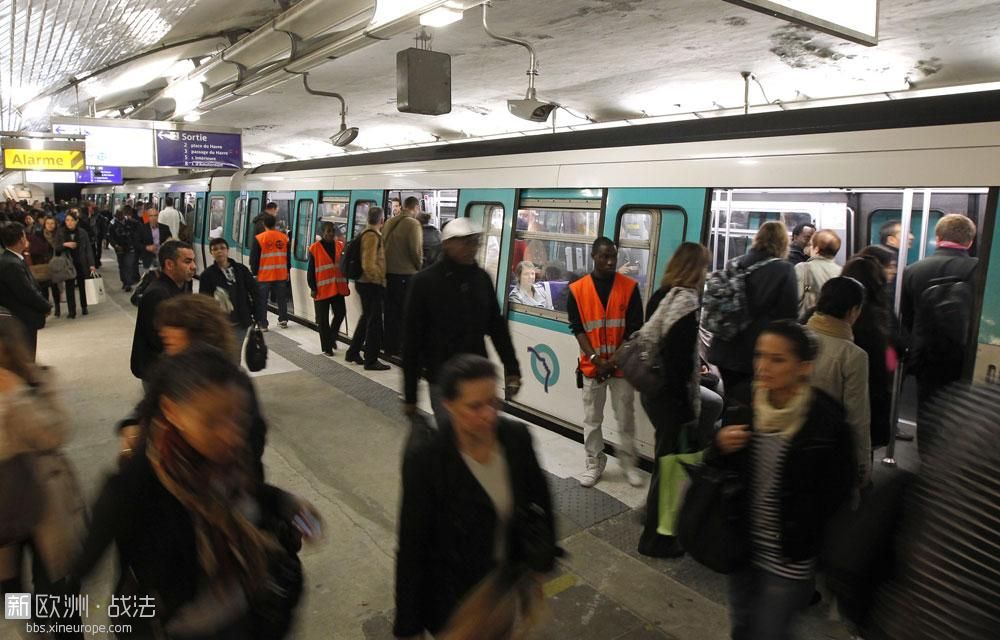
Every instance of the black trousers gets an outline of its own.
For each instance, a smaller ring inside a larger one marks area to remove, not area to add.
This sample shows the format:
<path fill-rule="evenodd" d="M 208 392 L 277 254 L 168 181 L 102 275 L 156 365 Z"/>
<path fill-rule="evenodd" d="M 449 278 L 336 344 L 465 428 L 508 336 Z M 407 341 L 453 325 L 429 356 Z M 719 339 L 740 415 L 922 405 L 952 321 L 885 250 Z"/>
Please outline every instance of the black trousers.
<path fill-rule="evenodd" d="M 50 298 L 50 293 L 54 314 L 58 317 L 60 313 L 61 297 L 62 299 L 60 288 L 58 284 L 50 281 L 42 281 L 38 284 L 43 297 L 48 301 Z"/>
<path fill-rule="evenodd" d="M 385 332 L 383 346 L 386 355 L 398 355 L 401 351 L 401 344 L 403 324 L 403 314 L 407 290 L 413 275 L 387 274 L 387 280 L 384 317 L 384 324 Z"/>
<path fill-rule="evenodd" d="M 79 291 L 79 299 L 82 310 L 86 311 L 88 307 L 85 283 L 90 273 L 78 268 L 77 271 L 77 278 L 69 280 L 65 282 L 67 307 L 70 316 L 75 316 L 76 312 L 76 302 L 75 291 Z"/>
<path fill-rule="evenodd" d="M 314 301 L 314 309 L 320 335 L 322 350 L 325 352 L 335 350 L 340 327 L 346 315 L 346 307 L 345 298 L 339 294 L 332 297 Z M 329 322 L 331 309 L 333 313 L 333 323 Z"/>
<path fill-rule="evenodd" d="M 364 348 L 364 361 L 366 365 L 372 364 L 377 361 L 381 347 L 383 332 L 383 309 L 385 293 L 385 287 L 377 284 L 358 282 L 356 288 L 361 298 L 362 308 L 362 315 L 356 328 L 347 354 L 347 358 L 357 357 Z"/>
<path fill-rule="evenodd" d="M 116 254 L 119 268 L 119 275 L 123 287 L 132 286 L 138 283 L 139 279 L 138 272 L 138 254 L 134 251 L 129 251 Z"/>

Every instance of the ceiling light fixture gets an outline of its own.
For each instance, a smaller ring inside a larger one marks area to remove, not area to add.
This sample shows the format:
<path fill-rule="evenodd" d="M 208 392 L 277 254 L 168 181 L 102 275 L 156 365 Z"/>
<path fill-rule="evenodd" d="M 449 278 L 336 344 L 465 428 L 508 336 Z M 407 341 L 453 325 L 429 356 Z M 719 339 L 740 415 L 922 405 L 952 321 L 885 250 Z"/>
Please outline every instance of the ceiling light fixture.
<path fill-rule="evenodd" d="M 508 110 L 511 114 L 523 119 L 535 122 L 545 122 L 557 105 L 537 99 L 534 80 L 538 73 L 537 57 L 534 49 L 531 44 L 524 40 L 504 36 L 494 33 L 487 24 L 487 15 L 489 4 L 487 1 L 483 6 L 483 26 L 488 36 L 496 40 L 525 47 L 529 51 L 528 87 L 524 99 L 511 99 L 507 101 Z"/>
<path fill-rule="evenodd" d="M 303 73 L 303 81 L 305 90 L 312 95 L 335 98 L 341 102 L 341 122 L 339 131 L 330 137 L 330 142 L 337 147 L 345 147 L 357 138 L 359 131 L 358 127 L 346 127 L 346 118 L 347 109 L 345 99 L 338 93 L 315 90 L 308 85 L 308 73 Z"/>
<path fill-rule="evenodd" d="M 420 25 L 430 27 L 443 27 L 458 21 L 462 19 L 464 12 L 460 7 L 452 6 L 456 3 L 449 3 L 444 6 L 438 7 L 420 15 Z"/>
<path fill-rule="evenodd" d="M 197 111 L 193 111 L 183 116 L 183 120 L 186 122 L 198 122 L 201 118 L 201 113 Z"/>

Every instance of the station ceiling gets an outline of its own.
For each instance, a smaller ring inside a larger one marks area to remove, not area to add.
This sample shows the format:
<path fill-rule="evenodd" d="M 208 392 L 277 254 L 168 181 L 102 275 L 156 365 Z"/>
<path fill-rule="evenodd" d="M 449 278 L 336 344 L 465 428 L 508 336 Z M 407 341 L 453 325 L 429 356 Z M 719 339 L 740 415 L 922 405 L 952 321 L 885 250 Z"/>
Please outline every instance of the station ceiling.
<path fill-rule="evenodd" d="M 1000 82 L 1000 2 L 992 0 L 880 0 L 879 46 L 865 47 L 717 0 L 495 0 L 488 19 L 496 32 L 529 40 L 539 57 L 538 97 L 567 107 L 555 112 L 556 127 L 648 118 L 694 112 L 700 117 L 744 105 L 743 70 L 755 73 L 749 99 L 755 110 L 793 107 L 808 100 Z M 91 97 L 98 116 L 115 117 L 147 102 L 175 77 L 189 72 L 194 62 L 208 58 L 296 4 L 296 0 L 5 0 L 0 5 L 0 129 L 48 130 L 47 116 L 86 114 Z M 483 31 L 481 8 L 473 7 L 456 23 L 428 30 L 431 49 L 452 55 L 452 112 L 441 116 L 409 115 L 396 111 L 396 52 L 414 45 L 419 27 L 318 65 L 309 74 L 310 86 L 342 94 L 348 103 L 348 124 L 361 130 L 348 152 L 550 129 L 553 123 L 535 124 L 508 114 L 505 100 L 524 96 L 528 58 L 524 48 L 491 40 Z M 200 123 L 242 127 L 247 160 L 252 164 L 343 153 L 327 141 L 339 125 L 339 103 L 307 94 L 297 76 L 257 94 L 202 113 Z M 157 47 L 182 43 L 99 74 L 94 72 Z M 89 78 L 72 87 L 69 78 Z"/>

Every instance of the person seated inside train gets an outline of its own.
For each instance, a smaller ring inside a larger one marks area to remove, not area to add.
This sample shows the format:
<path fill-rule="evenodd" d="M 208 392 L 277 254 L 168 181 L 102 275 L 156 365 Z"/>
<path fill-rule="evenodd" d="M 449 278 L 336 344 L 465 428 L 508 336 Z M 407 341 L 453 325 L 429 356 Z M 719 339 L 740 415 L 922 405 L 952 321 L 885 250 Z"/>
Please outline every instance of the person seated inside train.
<path fill-rule="evenodd" d="M 515 267 L 515 284 L 508 295 L 511 302 L 546 309 L 553 309 L 553 304 L 549 290 L 540 282 L 536 282 L 537 274 L 537 267 L 532 263 L 523 261 Z"/>

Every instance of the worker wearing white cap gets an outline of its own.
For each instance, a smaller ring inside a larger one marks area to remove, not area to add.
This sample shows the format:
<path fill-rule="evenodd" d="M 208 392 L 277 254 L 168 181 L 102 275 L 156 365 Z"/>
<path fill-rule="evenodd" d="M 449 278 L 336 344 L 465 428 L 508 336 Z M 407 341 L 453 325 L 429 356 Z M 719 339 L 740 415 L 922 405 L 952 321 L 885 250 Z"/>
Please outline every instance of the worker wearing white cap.
<path fill-rule="evenodd" d="M 417 388 L 420 375 L 424 372 L 430 385 L 431 402 L 439 424 L 445 413 L 441 406 L 436 382 L 438 373 L 449 358 L 461 352 L 487 356 L 485 337 L 489 335 L 504 367 L 507 398 L 517 393 L 521 386 L 520 370 L 506 321 L 499 306 L 491 277 L 475 263 L 482 234 L 481 229 L 468 218 L 458 218 L 445 225 L 442 232 L 442 254 L 440 260 L 415 275 L 411 281 L 404 310 L 403 355 L 404 387 L 404 411 L 411 416 L 416 414 Z"/>

